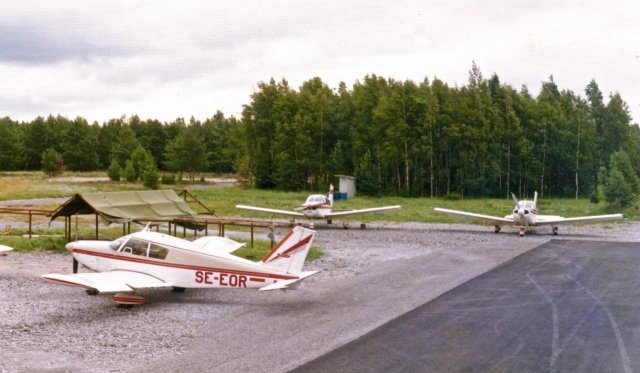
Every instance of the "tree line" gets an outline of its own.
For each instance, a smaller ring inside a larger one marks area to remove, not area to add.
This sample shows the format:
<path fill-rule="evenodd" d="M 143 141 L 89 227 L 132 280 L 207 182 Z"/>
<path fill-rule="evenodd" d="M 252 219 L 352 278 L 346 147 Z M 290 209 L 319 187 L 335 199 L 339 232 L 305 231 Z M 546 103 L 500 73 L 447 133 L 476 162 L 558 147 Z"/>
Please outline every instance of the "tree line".
<path fill-rule="evenodd" d="M 177 119 L 171 122 L 142 120 L 136 116 L 89 124 L 84 118 L 69 119 L 59 116 L 40 117 L 30 122 L 17 122 L 7 118 L 0 119 L 0 170 L 41 170 L 44 151 L 54 150 L 67 169 L 81 171 L 117 168 L 120 175 L 130 172 L 141 179 L 146 164 L 153 163 L 157 169 L 194 175 L 203 172 L 235 173 L 259 188 L 302 189 L 324 189 L 337 173 L 356 175 L 359 191 L 370 195 L 385 194 L 440 197 L 449 195 L 506 197 L 511 192 L 526 196 L 536 190 L 543 196 L 570 197 L 591 196 L 612 177 L 611 167 L 624 168 L 618 174 L 635 195 L 633 178 L 640 170 L 640 129 L 632 124 L 628 106 L 617 92 L 605 99 L 595 80 L 588 83 L 582 96 L 569 90 L 561 90 L 550 76 L 535 98 L 525 86 L 518 89 L 500 82 L 497 73 L 486 79 L 474 62 L 465 86 L 451 86 L 437 78 L 418 82 L 367 75 L 350 88 L 343 82 L 334 90 L 317 77 L 306 81 L 296 90 L 285 80 L 260 82 L 238 120 L 219 112 L 205 121 Z"/>
<path fill-rule="evenodd" d="M 230 173 L 235 171 L 235 161 L 239 156 L 237 143 L 240 126 L 234 118 L 226 118 L 218 111 L 214 116 L 202 122 L 192 119 L 186 123 L 182 118 L 166 123 L 155 120 L 142 120 L 137 116 L 113 119 L 101 124 L 95 122 L 90 124 L 83 118 L 79 117 L 72 120 L 62 116 L 39 117 L 30 122 L 17 122 L 5 117 L 0 120 L 0 170 L 39 170 L 51 164 L 59 165 L 53 168 L 75 171 L 108 170 L 111 178 L 128 177 L 133 172 L 134 180 L 142 177 L 145 167 L 154 167 L 161 170 L 188 174 L 193 179 L 196 174 L 203 172 Z"/>

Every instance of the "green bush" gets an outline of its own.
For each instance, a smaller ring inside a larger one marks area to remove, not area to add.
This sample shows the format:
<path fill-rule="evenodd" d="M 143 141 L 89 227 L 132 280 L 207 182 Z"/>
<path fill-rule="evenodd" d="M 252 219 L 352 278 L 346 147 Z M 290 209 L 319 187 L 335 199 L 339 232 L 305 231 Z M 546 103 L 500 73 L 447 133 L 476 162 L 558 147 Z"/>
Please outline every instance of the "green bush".
<path fill-rule="evenodd" d="M 131 182 L 135 182 L 137 179 L 136 171 L 135 168 L 130 160 L 127 160 L 124 172 L 124 176 L 126 181 Z"/>
<path fill-rule="evenodd" d="M 163 174 L 161 179 L 161 183 L 167 185 L 171 185 L 175 184 L 176 178 L 174 174 Z"/>
<path fill-rule="evenodd" d="M 455 201 L 459 200 L 461 199 L 461 195 L 458 193 L 447 193 L 443 198 L 444 200 Z"/>
<path fill-rule="evenodd" d="M 116 159 L 113 159 L 107 171 L 107 174 L 111 181 L 120 181 L 122 171 L 120 166 Z"/>

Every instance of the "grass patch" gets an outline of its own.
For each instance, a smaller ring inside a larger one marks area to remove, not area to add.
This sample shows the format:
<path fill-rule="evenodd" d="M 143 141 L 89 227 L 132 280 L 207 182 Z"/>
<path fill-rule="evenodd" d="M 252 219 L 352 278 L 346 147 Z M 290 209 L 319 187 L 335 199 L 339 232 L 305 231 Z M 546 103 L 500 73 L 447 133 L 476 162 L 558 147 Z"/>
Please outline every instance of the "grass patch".
<path fill-rule="evenodd" d="M 470 222 L 466 219 L 435 213 L 432 209 L 439 207 L 499 216 L 509 215 L 513 207 L 513 201 L 506 196 L 502 198 L 455 199 L 451 198 L 427 198 L 375 197 L 358 196 L 344 201 L 336 201 L 334 205 L 335 209 L 357 209 L 393 205 L 402 205 L 402 209 L 377 213 L 357 215 L 334 220 L 335 225 L 343 221 L 368 222 L 377 221 L 443 223 Z M 224 188 L 192 189 L 191 192 L 207 206 L 214 210 L 218 217 L 229 218 L 236 217 L 266 220 L 271 218 L 288 219 L 284 216 L 236 209 L 234 205 L 243 204 L 287 210 L 292 210 L 301 205 L 309 194 L 326 192 L 325 190 L 292 192 L 250 189 L 236 186 Z M 144 189 L 141 183 L 132 183 L 105 181 L 101 182 L 68 182 L 46 177 L 40 172 L 18 172 L 14 173 L 0 173 L 0 200 L 52 197 L 69 197 L 76 193 L 107 191 L 140 190 Z M 541 214 L 569 217 L 604 214 L 618 212 L 625 213 L 625 220 L 637 220 L 640 216 L 640 210 L 637 204 L 623 211 L 611 211 L 605 203 L 593 204 L 586 198 L 577 199 L 569 198 L 550 198 L 546 196 L 538 199 Z M 67 176 L 92 177 L 105 175 L 105 173 L 74 173 Z M 162 188 L 183 187 L 189 189 L 189 183 L 177 185 L 163 185 Z M 6 215 L 5 221 L 11 222 L 16 216 Z M 203 210 L 195 204 L 190 205 L 196 211 Z M 53 209 L 58 206 L 48 206 Z M 101 239 L 103 230 L 101 226 Z"/>
<path fill-rule="evenodd" d="M 45 237 L 35 237 L 30 239 L 23 237 L 0 237 L 0 244 L 13 247 L 15 251 L 20 252 L 47 251 L 63 252 L 67 249 L 63 248 L 67 242 L 64 237 L 50 236 Z"/>

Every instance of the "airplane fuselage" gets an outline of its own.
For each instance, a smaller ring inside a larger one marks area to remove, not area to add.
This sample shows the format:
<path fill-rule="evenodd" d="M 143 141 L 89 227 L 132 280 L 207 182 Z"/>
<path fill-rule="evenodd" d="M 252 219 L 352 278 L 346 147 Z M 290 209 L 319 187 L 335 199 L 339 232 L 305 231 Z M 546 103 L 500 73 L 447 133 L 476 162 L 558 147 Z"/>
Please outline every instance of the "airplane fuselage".
<path fill-rule="evenodd" d="M 315 206 L 317 207 L 306 208 L 302 211 L 306 218 L 313 219 L 324 219 L 327 214 L 331 214 L 332 210 L 333 209 L 329 206 L 318 206 L 320 207 Z"/>
<path fill-rule="evenodd" d="M 527 227 L 536 225 L 538 216 L 538 210 L 535 203 L 532 201 L 522 200 L 519 205 L 514 206 L 513 212 L 511 215 L 507 215 L 506 218 L 512 218 L 514 225 L 524 226 Z"/>
<path fill-rule="evenodd" d="M 142 237 L 134 235 L 124 237 L 122 242 L 86 241 L 69 243 L 67 247 L 79 263 L 96 272 L 108 272 L 122 270 L 138 272 L 155 277 L 176 287 L 189 288 L 260 288 L 283 280 L 294 279 L 298 277 L 268 270 L 248 260 L 225 253 L 206 253 L 189 241 L 163 235 L 162 240 L 154 240 L 155 235 L 162 235 L 146 231 Z"/>

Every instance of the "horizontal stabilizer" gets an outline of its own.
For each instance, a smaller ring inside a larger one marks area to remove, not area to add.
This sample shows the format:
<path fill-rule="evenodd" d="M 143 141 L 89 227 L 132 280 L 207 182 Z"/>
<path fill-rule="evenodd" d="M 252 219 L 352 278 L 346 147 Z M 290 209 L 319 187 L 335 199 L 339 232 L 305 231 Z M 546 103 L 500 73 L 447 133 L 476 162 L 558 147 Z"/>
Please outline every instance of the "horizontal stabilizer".
<path fill-rule="evenodd" d="M 152 276 L 137 272 L 119 270 L 115 271 L 98 273 L 83 273 L 70 275 L 58 274 L 46 274 L 41 276 L 44 280 L 64 285 L 75 286 L 97 291 L 103 293 L 131 292 L 137 289 L 171 287 L 172 285 L 166 282 L 160 280 Z"/>
<path fill-rule="evenodd" d="M 319 271 L 308 271 L 300 273 L 298 278 L 289 280 L 279 281 L 273 284 L 265 286 L 259 289 L 261 291 L 278 290 L 295 289 L 299 285 L 300 281 L 317 273 Z"/>

